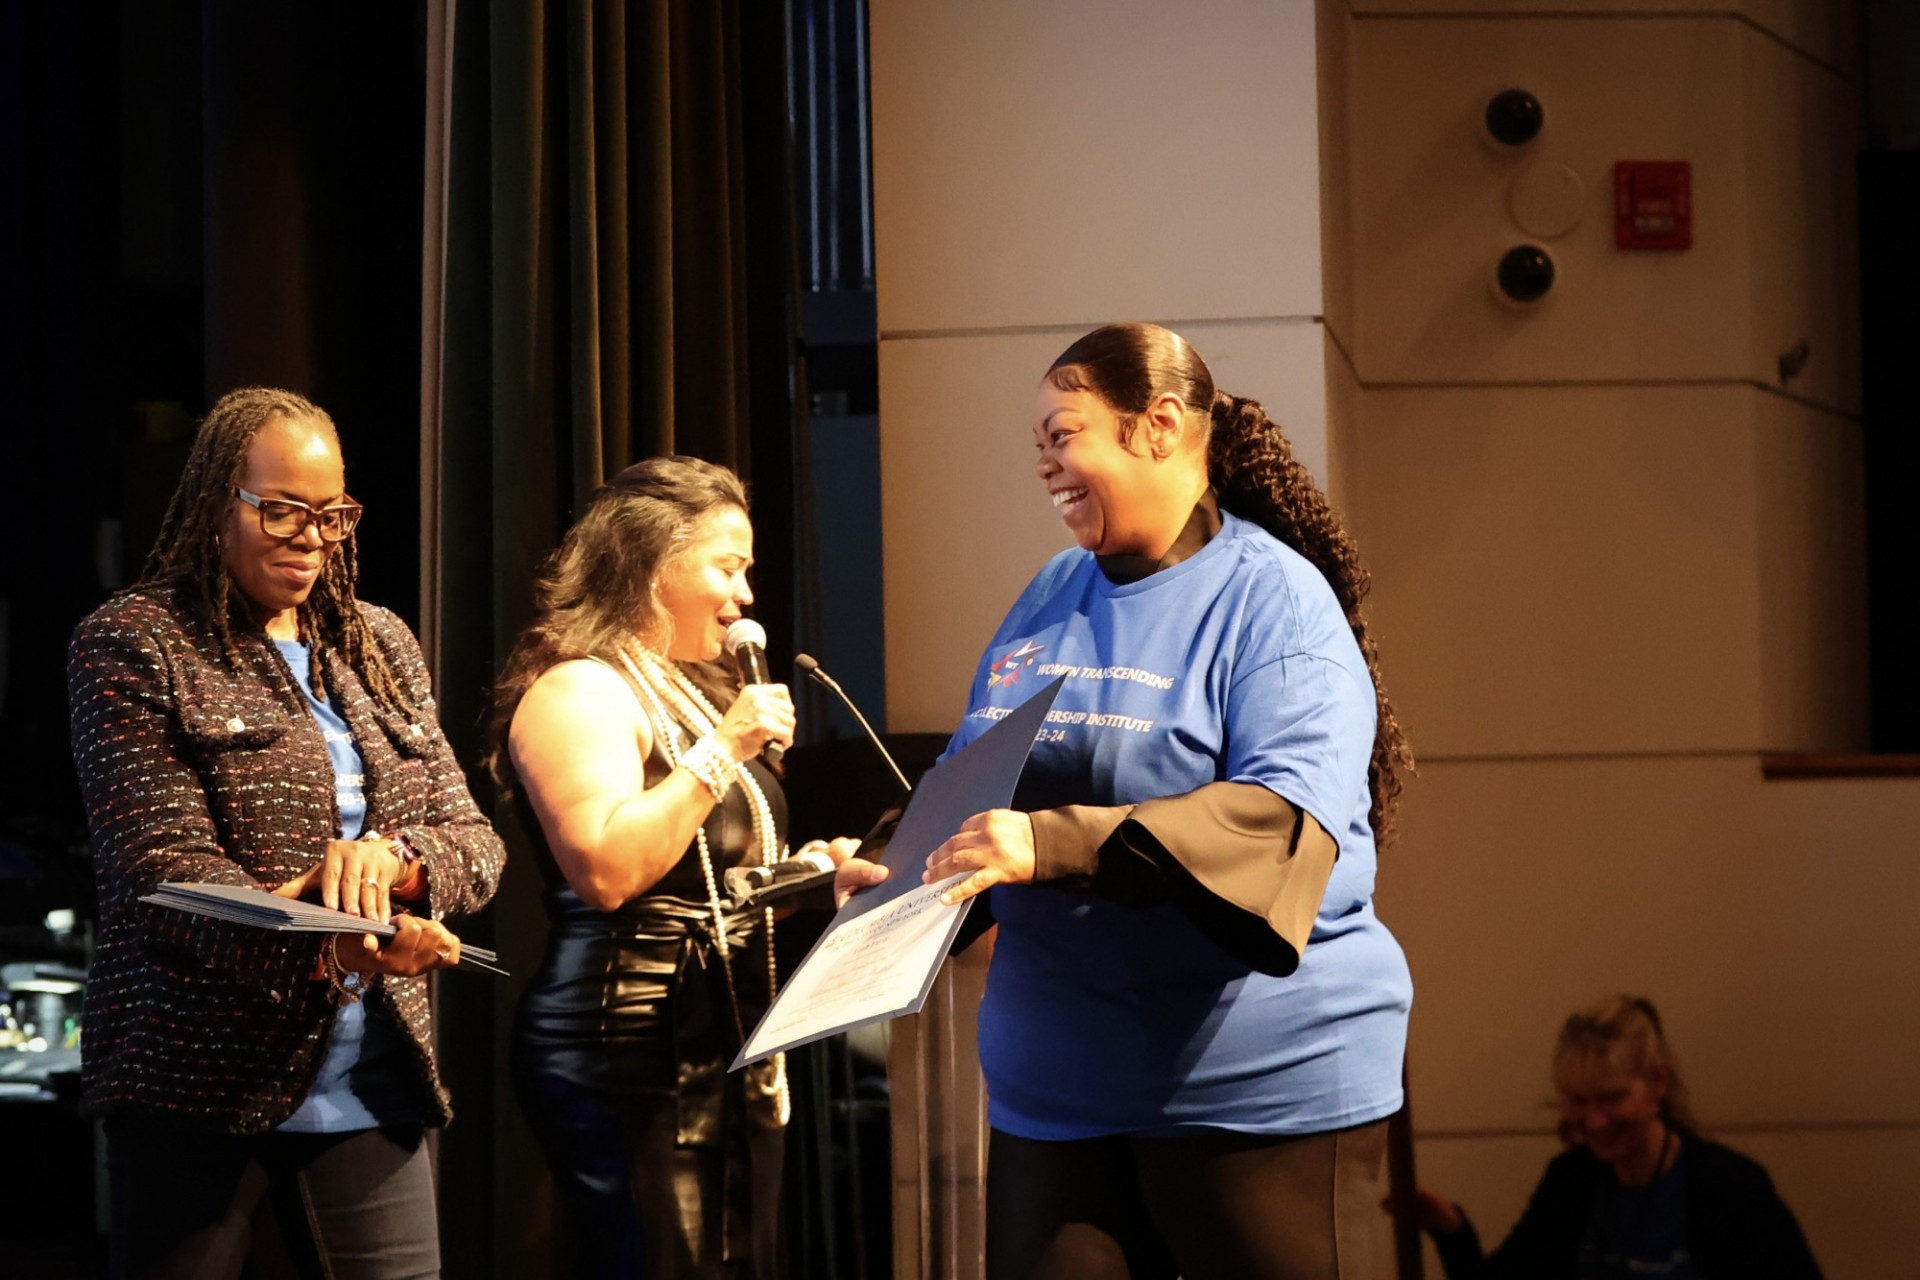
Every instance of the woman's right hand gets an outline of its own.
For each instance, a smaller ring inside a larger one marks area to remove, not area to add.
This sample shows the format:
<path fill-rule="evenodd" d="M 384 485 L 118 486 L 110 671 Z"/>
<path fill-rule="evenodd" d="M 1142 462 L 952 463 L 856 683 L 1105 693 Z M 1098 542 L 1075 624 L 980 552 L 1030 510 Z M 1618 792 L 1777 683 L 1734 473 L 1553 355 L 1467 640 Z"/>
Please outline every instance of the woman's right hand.
<path fill-rule="evenodd" d="M 853 893 L 884 881 L 890 873 L 888 867 L 856 857 L 849 857 L 837 867 L 834 884 L 834 897 L 836 909 L 844 905 Z"/>
<path fill-rule="evenodd" d="M 752 684 L 744 687 L 728 709 L 714 732 L 714 736 L 736 761 L 744 762 L 760 754 L 770 742 L 778 742 L 784 747 L 792 745 L 797 723 L 795 709 L 787 686 L 783 684 Z"/>
<path fill-rule="evenodd" d="M 1414 1204 L 1414 1213 L 1419 1226 L 1428 1233 L 1446 1235 L 1460 1230 L 1465 1218 L 1456 1203 L 1436 1193 L 1424 1186 L 1418 1186 L 1415 1191 Z"/>
<path fill-rule="evenodd" d="M 347 935 L 337 935 L 335 954 L 342 968 L 354 972 L 411 977 L 457 964 L 460 956 L 460 940 L 439 921 L 404 913 L 394 918 L 397 933 L 383 941 L 373 934 L 361 934 L 355 939 Z"/>

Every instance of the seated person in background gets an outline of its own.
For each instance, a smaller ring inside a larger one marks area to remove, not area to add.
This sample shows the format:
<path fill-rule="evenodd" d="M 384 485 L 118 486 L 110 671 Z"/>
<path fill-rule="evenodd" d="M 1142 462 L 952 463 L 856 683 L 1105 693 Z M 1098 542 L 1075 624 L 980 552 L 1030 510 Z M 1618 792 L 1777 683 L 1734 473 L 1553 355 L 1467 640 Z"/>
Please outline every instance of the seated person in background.
<path fill-rule="evenodd" d="M 1655 1006 L 1643 998 L 1618 995 L 1604 998 L 1568 1017 L 1556 1042 L 1552 1075 L 1562 1106 L 1561 1134 L 1571 1148 L 1551 1162 L 1516 1227 L 1490 1256 L 1484 1254 L 1473 1226 L 1459 1206 L 1423 1187 L 1419 1192 L 1420 1225 L 1434 1237 L 1448 1280 L 1600 1280 L 1613 1277 L 1660 1277 L 1664 1280 L 1818 1280 L 1821 1274 L 1797 1223 L 1759 1163 L 1700 1136 Z"/>

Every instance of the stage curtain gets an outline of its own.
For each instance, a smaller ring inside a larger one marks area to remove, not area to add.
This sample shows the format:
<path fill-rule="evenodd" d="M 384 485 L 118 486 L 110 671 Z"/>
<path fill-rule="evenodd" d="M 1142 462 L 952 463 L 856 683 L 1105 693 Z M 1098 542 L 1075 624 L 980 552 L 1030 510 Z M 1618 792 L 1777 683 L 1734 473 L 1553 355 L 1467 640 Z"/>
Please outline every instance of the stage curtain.
<path fill-rule="evenodd" d="M 778 645 L 792 633 L 791 539 L 796 289 L 782 9 L 745 0 L 439 2 L 429 15 L 427 252 L 423 396 L 423 621 L 442 696 L 442 720 L 463 761 L 480 760 L 486 689 L 530 609 L 529 580 L 597 484 L 630 462 L 659 452 L 689 453 L 735 467 L 751 485 L 757 536 L 756 611 Z M 442 1055 L 459 1109 L 474 1121 L 447 1130 L 441 1164 L 446 1272 L 455 1275 L 543 1273 L 551 1239 L 547 1179 L 506 1087 L 503 1056 L 517 984 L 440 983 Z M 536 965 L 545 933 L 532 866 L 511 866 L 491 920 L 494 942 L 522 976 Z M 520 836 L 504 807 L 495 815 L 512 848 Z"/>

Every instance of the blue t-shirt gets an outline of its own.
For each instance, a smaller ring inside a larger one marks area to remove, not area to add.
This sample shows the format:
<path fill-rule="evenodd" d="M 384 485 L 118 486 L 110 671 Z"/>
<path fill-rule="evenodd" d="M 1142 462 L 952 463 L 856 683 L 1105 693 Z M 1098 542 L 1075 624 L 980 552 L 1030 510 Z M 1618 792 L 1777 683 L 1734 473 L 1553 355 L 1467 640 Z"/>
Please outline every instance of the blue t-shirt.
<path fill-rule="evenodd" d="M 1608 1174 L 1608 1192 L 1597 1206 L 1581 1244 L 1575 1273 L 1578 1280 L 1621 1280 L 1628 1277 L 1652 1280 L 1701 1280 L 1690 1256 L 1690 1231 L 1685 1191 L 1684 1146 L 1673 1165 L 1642 1187 L 1621 1186 Z"/>
<path fill-rule="evenodd" d="M 313 1085 L 297 1110 L 278 1127 L 289 1132 L 347 1132 L 422 1119 L 420 1107 L 408 1085 L 402 1055 L 408 1051 L 398 1030 L 385 1018 L 370 1017 L 364 1001 L 342 1005 L 336 1013 L 328 1050 Z M 335 774 L 337 802 L 341 819 L 340 840 L 354 840 L 362 833 L 366 812 L 364 764 L 349 727 L 331 702 L 320 702 L 312 688 L 310 649 L 299 641 L 274 641 L 296 679 L 320 730 Z M 342 939 L 343 944 L 357 941 L 357 934 Z"/>
<path fill-rule="evenodd" d="M 1377 711 L 1369 672 L 1331 587 L 1305 559 L 1254 525 L 1223 513 L 1221 531 L 1192 558 L 1129 584 L 1114 584 L 1083 549 L 1057 555 L 1023 592 L 982 658 L 966 715 L 948 750 L 958 750 L 1054 676 L 1068 677 L 1028 762 L 1014 806 L 1028 811 L 1070 804 L 1128 805 L 1222 781 L 1263 784 L 1311 816 L 1336 840 L 1340 852 L 1300 968 L 1285 979 L 1261 974 L 1234 960 L 1173 906 L 1135 908 L 1056 886 L 1003 886 L 992 891 L 1000 931 L 980 1015 L 980 1048 L 994 1127 L 1021 1137 L 1056 1141 L 1120 1133 L 1169 1133 L 1200 1126 L 1270 1134 L 1319 1132 L 1383 1118 L 1397 1110 L 1411 985 L 1403 953 L 1370 907 L 1376 864 L 1367 779 Z"/>

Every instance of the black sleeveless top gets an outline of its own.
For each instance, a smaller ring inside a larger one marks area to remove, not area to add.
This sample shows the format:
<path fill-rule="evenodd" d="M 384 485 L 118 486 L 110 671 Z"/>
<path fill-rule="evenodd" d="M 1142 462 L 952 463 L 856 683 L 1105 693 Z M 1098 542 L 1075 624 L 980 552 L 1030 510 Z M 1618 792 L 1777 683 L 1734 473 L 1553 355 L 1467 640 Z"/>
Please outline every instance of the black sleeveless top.
<path fill-rule="evenodd" d="M 567 885 L 530 805 L 522 797 L 516 805 L 545 888 L 544 903 L 550 926 L 547 952 L 521 1002 L 516 1035 L 524 1065 L 609 1087 L 673 1087 L 676 1075 L 684 1087 L 690 1059 L 730 1062 L 744 1028 L 750 1030 L 770 1002 L 763 912 L 751 911 L 725 917 L 729 959 L 722 963 L 697 839 L 655 885 L 608 913 L 590 907 Z M 754 842 L 750 805 L 743 788 L 736 783 L 703 822 L 716 883 L 723 891 L 725 869 L 762 857 Z M 784 841 L 788 813 L 784 793 L 772 772 L 756 759 L 745 764 L 768 801 L 778 840 Z M 657 725 L 645 765 L 648 786 L 657 784 L 670 770 Z M 692 745 L 692 735 L 676 724 L 681 751 Z"/>
<path fill-rule="evenodd" d="M 717 884 L 722 884 L 726 868 L 760 862 L 761 852 L 752 846 L 754 835 L 749 801 L 742 786 L 734 785 L 703 822 Z M 708 892 L 697 841 L 691 844 L 661 879 L 631 902 L 636 903 L 652 897 L 669 897 L 709 909 Z M 516 807 L 545 888 L 550 896 L 558 890 L 572 895 L 529 805 L 521 797 Z M 766 798 L 780 839 L 784 841 L 788 818 L 784 793 L 777 778 L 757 757 L 741 767 L 751 774 Z M 671 770 L 659 742 L 654 742 L 644 763 L 647 786 L 657 785 Z M 692 745 L 692 738 L 677 724 L 681 751 Z"/>

